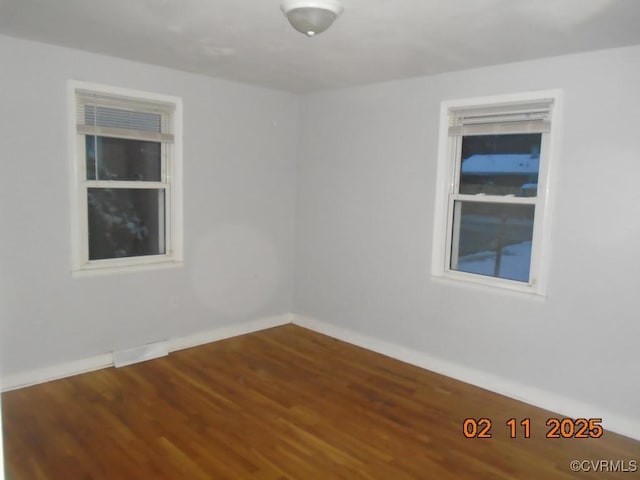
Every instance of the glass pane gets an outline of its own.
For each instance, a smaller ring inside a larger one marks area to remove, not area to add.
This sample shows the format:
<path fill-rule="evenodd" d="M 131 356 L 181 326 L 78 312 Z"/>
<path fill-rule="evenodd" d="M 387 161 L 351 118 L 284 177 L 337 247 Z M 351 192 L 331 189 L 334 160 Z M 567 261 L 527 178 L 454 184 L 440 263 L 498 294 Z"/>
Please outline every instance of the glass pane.
<path fill-rule="evenodd" d="M 516 134 L 494 135 L 464 136 L 462 140 L 462 156 L 459 193 L 466 194 L 484 193 L 490 195 L 536 196 L 537 190 L 540 156 L 541 134 Z"/>
<path fill-rule="evenodd" d="M 145 181 L 161 181 L 161 143 L 148 141 L 103 137 L 86 136 L 87 180 Z"/>
<path fill-rule="evenodd" d="M 86 136 L 85 142 L 86 148 L 86 172 L 87 180 L 96 180 L 96 150 L 95 146 L 96 142 L 96 137 L 92 136 Z"/>
<path fill-rule="evenodd" d="M 459 271 L 525 282 L 529 282 L 535 206 L 531 205 L 500 204 L 481 202 L 467 202 L 455 201 L 454 206 L 453 236 L 451 258 L 451 269 Z"/>
<path fill-rule="evenodd" d="M 165 193 L 163 189 L 110 189 L 88 188 L 89 260 L 163 254 L 165 250 Z"/>

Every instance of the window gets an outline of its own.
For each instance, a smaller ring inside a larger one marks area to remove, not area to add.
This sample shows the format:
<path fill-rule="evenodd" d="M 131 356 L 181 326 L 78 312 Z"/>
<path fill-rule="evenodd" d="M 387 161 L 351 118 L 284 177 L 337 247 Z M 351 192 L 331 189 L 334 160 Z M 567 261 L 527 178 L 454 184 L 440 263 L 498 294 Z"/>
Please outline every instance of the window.
<path fill-rule="evenodd" d="M 548 250 L 549 224 L 549 171 L 552 164 L 560 95 L 557 90 L 461 101 L 443 102 L 442 109 L 432 272 L 435 276 L 484 284 L 540 294 L 544 294 L 544 265 Z"/>
<path fill-rule="evenodd" d="M 72 132 L 75 155 L 73 168 L 75 189 L 74 208 L 74 271 L 110 267 L 124 267 L 181 261 L 181 177 L 179 123 L 181 116 L 181 104 L 180 99 L 75 82 L 71 82 L 73 105 L 73 121 Z"/>

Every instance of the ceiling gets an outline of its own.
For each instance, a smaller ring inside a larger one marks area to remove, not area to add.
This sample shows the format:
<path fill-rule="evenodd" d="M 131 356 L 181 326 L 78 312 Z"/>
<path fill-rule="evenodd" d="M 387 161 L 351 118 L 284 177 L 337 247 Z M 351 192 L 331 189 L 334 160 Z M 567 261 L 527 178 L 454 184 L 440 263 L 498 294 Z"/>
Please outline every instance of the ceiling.
<path fill-rule="evenodd" d="M 279 0 L 0 0 L 0 34 L 35 40 L 267 87 L 299 93 L 364 84 L 583 51 L 635 44 L 640 44 L 640 0 L 343 0 L 344 13 L 328 31 L 316 37 L 308 38 L 293 29 L 279 9 Z"/>

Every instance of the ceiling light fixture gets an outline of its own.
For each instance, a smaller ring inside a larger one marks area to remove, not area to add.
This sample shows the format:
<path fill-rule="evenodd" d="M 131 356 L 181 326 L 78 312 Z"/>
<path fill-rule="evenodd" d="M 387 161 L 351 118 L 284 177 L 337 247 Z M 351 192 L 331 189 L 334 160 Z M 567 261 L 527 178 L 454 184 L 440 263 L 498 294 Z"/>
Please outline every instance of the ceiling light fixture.
<path fill-rule="evenodd" d="M 342 12 L 343 8 L 339 0 L 282 0 L 281 4 L 281 8 L 291 24 L 296 30 L 310 37 L 323 32 L 330 27 L 335 20 Z"/>

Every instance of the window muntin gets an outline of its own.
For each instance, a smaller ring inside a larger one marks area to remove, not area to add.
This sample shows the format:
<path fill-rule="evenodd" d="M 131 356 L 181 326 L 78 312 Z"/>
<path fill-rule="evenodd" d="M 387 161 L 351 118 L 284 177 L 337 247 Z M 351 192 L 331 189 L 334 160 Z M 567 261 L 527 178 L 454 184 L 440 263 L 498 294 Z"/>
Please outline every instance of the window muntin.
<path fill-rule="evenodd" d="M 180 243 L 180 198 L 172 193 L 181 187 L 174 184 L 180 178 L 175 145 L 175 122 L 179 99 L 143 94 L 139 97 L 101 89 L 74 88 L 77 171 L 77 222 L 78 241 L 76 269 L 132 266 L 136 265 L 181 260 Z"/>
<path fill-rule="evenodd" d="M 436 211 L 436 229 L 434 233 L 434 275 L 536 293 L 543 293 L 543 273 L 542 262 L 546 256 L 543 245 L 549 237 L 546 217 L 549 156 L 551 149 L 551 126 L 559 98 L 559 91 L 548 91 L 464 101 L 443 102 L 442 111 L 441 138 L 438 196 Z"/>

